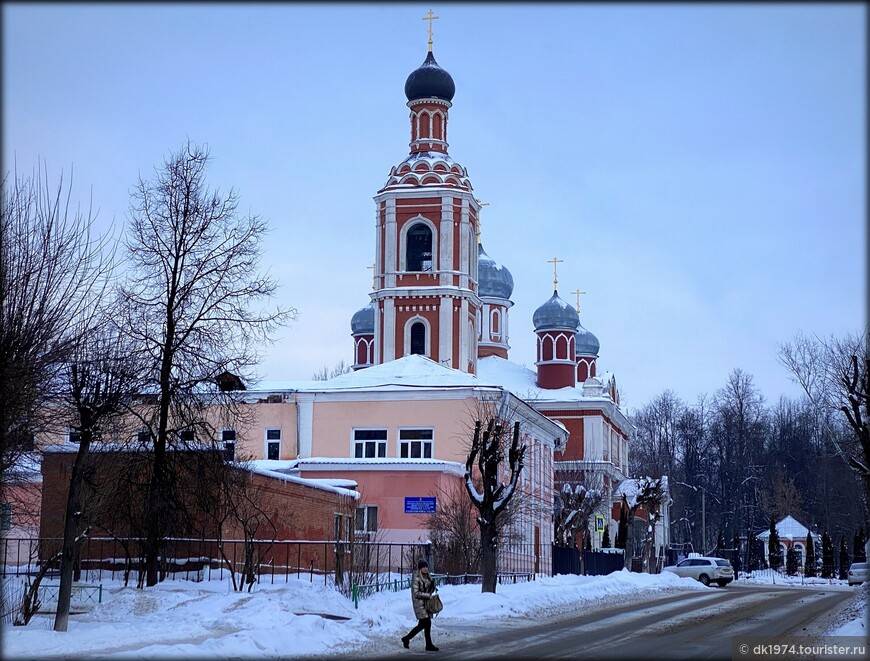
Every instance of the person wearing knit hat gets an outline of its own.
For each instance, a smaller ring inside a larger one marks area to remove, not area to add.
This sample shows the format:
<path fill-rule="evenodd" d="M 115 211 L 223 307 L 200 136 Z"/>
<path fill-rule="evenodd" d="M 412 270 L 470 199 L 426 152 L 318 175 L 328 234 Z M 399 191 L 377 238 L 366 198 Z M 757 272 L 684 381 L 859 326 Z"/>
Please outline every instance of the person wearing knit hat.
<path fill-rule="evenodd" d="M 401 638 L 404 648 L 409 649 L 409 643 L 420 631 L 424 632 L 426 646 L 425 651 L 436 651 L 440 649 L 434 645 L 431 638 L 431 616 L 426 607 L 427 602 L 436 590 L 434 581 L 429 572 L 428 562 L 424 559 L 420 559 L 417 564 L 417 569 L 413 574 L 411 582 L 411 596 L 414 613 L 418 620 L 417 625 L 405 636 Z"/>

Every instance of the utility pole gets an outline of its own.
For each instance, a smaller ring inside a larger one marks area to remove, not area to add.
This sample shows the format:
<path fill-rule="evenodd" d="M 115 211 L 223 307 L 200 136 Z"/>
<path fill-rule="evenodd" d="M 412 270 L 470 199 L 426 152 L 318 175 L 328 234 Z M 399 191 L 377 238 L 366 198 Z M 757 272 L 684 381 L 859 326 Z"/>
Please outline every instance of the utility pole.
<path fill-rule="evenodd" d="M 705 499 L 706 489 L 702 488 L 702 553 L 706 556 L 706 535 L 705 512 Z"/>

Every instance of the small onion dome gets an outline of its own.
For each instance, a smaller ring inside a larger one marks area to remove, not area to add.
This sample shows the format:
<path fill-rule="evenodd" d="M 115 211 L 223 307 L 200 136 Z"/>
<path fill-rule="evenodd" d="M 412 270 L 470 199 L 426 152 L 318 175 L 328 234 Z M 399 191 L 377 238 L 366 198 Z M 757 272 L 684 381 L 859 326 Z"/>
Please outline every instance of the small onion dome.
<path fill-rule="evenodd" d="M 575 309 L 559 297 L 555 290 L 553 296 L 536 310 L 533 315 L 533 321 L 536 331 L 562 329 L 572 329 L 577 330 L 579 326 L 579 317 Z"/>
<path fill-rule="evenodd" d="M 575 355 L 598 355 L 600 344 L 596 336 L 581 325 L 580 324 L 575 335 Z"/>
<path fill-rule="evenodd" d="M 480 297 L 489 297 L 509 299 L 513 291 L 514 283 L 510 271 L 487 255 L 481 243 L 478 243 L 478 293 Z"/>
<path fill-rule="evenodd" d="M 451 101 L 455 93 L 455 84 L 449 73 L 438 65 L 431 51 L 429 51 L 423 64 L 409 75 L 406 81 L 404 90 L 408 101 L 429 98 L 436 98 Z"/>
<path fill-rule="evenodd" d="M 370 303 L 356 312 L 351 319 L 351 327 L 353 335 L 362 334 L 374 334 L 374 304 Z"/>

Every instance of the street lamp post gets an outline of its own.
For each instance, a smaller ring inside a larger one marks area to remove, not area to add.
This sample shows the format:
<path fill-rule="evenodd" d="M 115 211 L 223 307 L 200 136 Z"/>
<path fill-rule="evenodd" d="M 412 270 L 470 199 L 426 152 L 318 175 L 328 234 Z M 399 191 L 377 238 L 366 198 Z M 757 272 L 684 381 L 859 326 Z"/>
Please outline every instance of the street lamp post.
<path fill-rule="evenodd" d="M 699 488 L 702 492 L 702 551 L 706 556 L 706 518 L 705 514 L 706 510 L 705 506 L 706 494 L 706 488 L 702 486 L 698 487 L 693 485 L 682 482 L 674 482 L 676 483 L 691 488 L 696 492 Z"/>

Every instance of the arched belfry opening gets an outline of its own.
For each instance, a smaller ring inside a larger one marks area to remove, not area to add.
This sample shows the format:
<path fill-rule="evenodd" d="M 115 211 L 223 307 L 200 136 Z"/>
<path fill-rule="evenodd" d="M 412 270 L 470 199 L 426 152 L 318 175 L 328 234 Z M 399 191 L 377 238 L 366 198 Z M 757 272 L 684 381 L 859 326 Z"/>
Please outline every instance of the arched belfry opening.
<path fill-rule="evenodd" d="M 432 231 L 425 223 L 419 223 L 411 227 L 407 233 L 406 266 L 406 271 L 422 271 L 427 272 L 433 270 Z"/>

